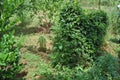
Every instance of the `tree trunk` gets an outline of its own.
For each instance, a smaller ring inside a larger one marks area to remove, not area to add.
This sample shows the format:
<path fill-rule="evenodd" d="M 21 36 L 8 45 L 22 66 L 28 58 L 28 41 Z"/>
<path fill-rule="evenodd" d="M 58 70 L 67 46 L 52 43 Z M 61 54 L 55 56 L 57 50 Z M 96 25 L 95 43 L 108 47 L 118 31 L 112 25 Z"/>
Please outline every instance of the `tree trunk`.
<path fill-rule="evenodd" d="M 99 11 L 101 8 L 101 0 L 99 0 L 98 7 L 99 5 Z"/>

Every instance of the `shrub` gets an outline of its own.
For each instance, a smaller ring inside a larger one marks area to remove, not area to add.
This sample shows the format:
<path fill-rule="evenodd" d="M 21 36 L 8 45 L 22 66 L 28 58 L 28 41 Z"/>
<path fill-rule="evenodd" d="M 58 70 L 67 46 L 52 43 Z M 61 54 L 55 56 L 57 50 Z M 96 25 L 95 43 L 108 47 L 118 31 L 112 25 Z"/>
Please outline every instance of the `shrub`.
<path fill-rule="evenodd" d="M 66 67 L 62 67 L 62 71 L 61 68 L 59 69 L 61 70 L 56 69 L 58 70 L 55 69 L 55 70 L 50 69 L 52 70 L 47 70 L 41 75 L 45 76 L 45 80 L 119 80 L 120 78 L 119 68 L 120 64 L 118 62 L 118 58 L 114 57 L 108 53 L 102 56 L 98 57 L 99 58 L 95 61 L 93 66 L 87 69 L 83 69 L 81 66 L 77 66 L 71 69 L 70 69 Z M 57 66 L 59 67 L 61 67 L 61 66 Z"/>
<path fill-rule="evenodd" d="M 95 11 L 91 12 L 91 13 L 87 15 L 89 20 L 87 25 L 84 25 L 89 27 L 84 27 L 85 30 L 83 31 L 86 32 L 87 35 L 85 35 L 93 44 L 95 46 L 96 50 L 98 50 L 102 44 L 104 40 L 104 36 L 105 36 L 108 25 L 108 18 L 106 13 L 102 11 Z"/>
<path fill-rule="evenodd" d="M 6 34 L 5 34 L 2 39 L 0 43 L 0 79 L 4 80 L 9 79 L 15 80 L 13 79 L 15 79 L 15 75 L 21 70 L 21 66 L 19 66 L 19 48 L 15 48 L 15 45 L 14 36 Z"/>
<path fill-rule="evenodd" d="M 89 77 L 87 80 L 119 80 L 120 79 L 119 66 L 120 66 L 118 62 L 118 59 L 117 58 L 112 56 L 113 55 L 107 54 L 105 55 L 104 55 L 98 58 L 94 65 L 91 69 L 92 70 L 88 71 Z"/>
<path fill-rule="evenodd" d="M 87 45 L 86 46 L 88 45 L 83 43 L 86 42 L 86 38 L 82 38 L 80 35 L 80 31 L 76 29 L 74 29 L 78 27 L 79 20 L 79 18 L 80 20 L 83 15 L 83 11 L 80 7 L 79 9 L 79 5 L 71 4 L 62 9 L 61 13 L 60 14 L 60 19 L 58 23 L 59 23 L 59 29 L 60 27 L 59 31 L 58 31 L 54 34 L 57 34 L 55 38 L 53 52 L 55 52 L 54 57 L 53 65 L 54 63 L 55 65 L 58 64 L 70 66 L 75 66 L 79 61 L 80 56 L 82 56 L 80 52 L 85 51 L 85 49 L 84 45 Z M 81 48 L 79 48 L 81 44 L 82 45 L 84 46 L 81 46 Z"/>
<path fill-rule="evenodd" d="M 46 79 L 44 80 L 85 80 L 85 79 L 83 75 L 84 72 L 79 68 L 81 67 L 78 67 L 71 69 L 64 67 L 63 69 L 59 71 L 60 70 L 54 70 L 56 71 L 52 70 L 54 71 L 49 71 L 49 70 L 42 74 L 43 75 L 44 75 Z M 79 79 L 78 77 L 79 75 Z"/>
<path fill-rule="evenodd" d="M 15 25 L 16 21 L 15 17 L 14 19 L 13 16 L 15 13 L 18 7 L 20 7 L 20 4 L 22 4 L 23 0 L 15 0 L 17 1 L 9 0 L 2 0 L 0 3 L 0 17 L 1 15 L 0 22 L 0 79 L 3 80 L 13 80 L 15 79 L 15 75 L 18 73 L 19 73 L 21 66 L 19 66 L 19 47 L 17 46 L 15 41 L 14 40 L 13 32 L 12 31 L 14 30 L 11 30 L 11 27 Z M 13 19 L 13 20 L 11 19 L 12 17 Z"/>
<path fill-rule="evenodd" d="M 14 16 L 13 13 L 14 15 L 17 11 L 18 7 L 20 7 L 21 3 L 22 5 L 23 0 L 18 1 L 6 0 L 2 0 L 0 3 L 1 8 L 0 13 L 1 18 L 0 19 L 0 36 L 1 38 L 4 34 L 9 33 L 10 30 L 11 32 L 11 27 L 13 27 L 14 26 L 16 22 L 17 22 L 19 21 L 15 18 L 12 17 Z"/>
<path fill-rule="evenodd" d="M 71 3 L 71 2 L 67 4 L 66 5 L 61 11 L 59 16 L 59 20 L 57 24 L 58 25 L 56 30 L 55 31 L 56 36 L 55 37 L 53 51 L 53 64 L 55 65 L 59 64 L 64 65 L 71 67 L 73 67 L 79 64 L 83 65 L 87 67 L 88 67 L 87 62 L 91 62 L 92 61 L 92 57 L 94 57 L 96 52 L 100 47 L 103 41 L 106 31 L 108 22 L 107 19 L 107 14 L 102 11 L 100 11 L 92 12 L 86 15 L 84 11 L 84 10 L 81 9 L 79 3 Z M 84 63 L 83 61 L 84 59 Z"/>
<path fill-rule="evenodd" d="M 35 13 L 34 14 L 35 10 L 34 12 L 33 8 L 36 9 L 32 6 L 34 6 L 34 3 L 33 5 L 31 1 L 33 0 L 23 0 L 23 1 L 20 6 L 20 8 L 19 6 L 16 12 L 16 14 L 18 18 L 21 22 L 22 24 L 26 24 L 30 22 L 31 20 L 32 22 L 33 17 Z M 35 1 L 36 0 L 34 0 L 34 1 Z"/>

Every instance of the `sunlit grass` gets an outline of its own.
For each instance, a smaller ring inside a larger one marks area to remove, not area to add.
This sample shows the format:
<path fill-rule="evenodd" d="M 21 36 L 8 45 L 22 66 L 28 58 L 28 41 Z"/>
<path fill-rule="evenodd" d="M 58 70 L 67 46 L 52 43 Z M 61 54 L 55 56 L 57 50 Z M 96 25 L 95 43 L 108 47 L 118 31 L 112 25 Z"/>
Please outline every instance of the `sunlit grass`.
<path fill-rule="evenodd" d="M 39 56 L 41 55 L 37 55 L 32 53 L 24 53 L 21 55 L 22 59 L 21 61 L 24 61 L 22 60 L 26 61 L 27 65 L 25 65 L 25 71 L 26 69 L 28 73 L 27 76 L 24 77 L 31 80 L 34 80 L 36 78 L 34 77 L 38 75 L 41 76 L 39 75 L 47 72 L 45 71 L 48 71 L 53 70 L 51 66 L 50 67 L 50 63 L 45 61 L 44 59 Z"/>

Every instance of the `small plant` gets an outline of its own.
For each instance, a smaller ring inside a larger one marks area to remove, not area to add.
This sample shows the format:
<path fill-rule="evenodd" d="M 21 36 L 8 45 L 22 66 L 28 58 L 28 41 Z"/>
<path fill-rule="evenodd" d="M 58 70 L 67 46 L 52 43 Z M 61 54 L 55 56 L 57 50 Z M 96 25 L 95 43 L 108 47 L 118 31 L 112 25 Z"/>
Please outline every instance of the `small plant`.
<path fill-rule="evenodd" d="M 39 42 L 39 51 L 47 52 L 46 51 L 46 42 L 47 42 L 45 37 L 42 35 L 39 37 L 38 44 Z"/>

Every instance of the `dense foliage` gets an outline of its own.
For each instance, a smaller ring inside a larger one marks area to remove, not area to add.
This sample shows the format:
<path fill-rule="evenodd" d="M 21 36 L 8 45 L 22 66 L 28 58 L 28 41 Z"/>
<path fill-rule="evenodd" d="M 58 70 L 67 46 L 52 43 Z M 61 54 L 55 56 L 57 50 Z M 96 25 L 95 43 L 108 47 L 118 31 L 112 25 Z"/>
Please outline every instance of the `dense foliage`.
<path fill-rule="evenodd" d="M 68 1 L 62 0 L 55 0 L 57 1 L 53 0 L 25 0 L 24 4 L 20 6 L 22 6 L 22 8 L 20 8 L 18 14 L 22 22 L 24 22 L 28 21 L 28 17 L 29 19 L 30 20 L 36 16 L 37 14 L 39 21 L 39 25 L 41 26 L 45 25 L 50 24 L 50 25 L 55 23 L 55 21 L 57 18 L 56 17 L 57 15 L 63 4 L 64 4 Z M 60 4 L 61 6 L 59 6 Z"/>
<path fill-rule="evenodd" d="M 120 30 L 119 26 L 120 20 L 119 9 L 117 10 L 116 6 L 119 0 L 0 0 L 0 80 L 16 80 L 16 78 L 25 76 L 26 79 L 39 80 L 37 79 L 44 80 L 120 80 L 120 44 L 119 46 L 120 41 L 119 36 Z M 21 37 L 23 36 L 26 40 L 22 46 L 23 46 L 22 52 L 28 54 L 22 54 L 21 62 L 27 67 L 20 72 L 22 67 L 19 62 L 20 56 L 20 49 L 19 45 L 22 45 L 17 41 L 22 40 L 18 35 L 14 36 L 14 30 L 12 29 L 21 30 L 15 33 L 24 33 Z M 108 13 L 109 17 L 110 24 L 108 29 L 108 19 L 107 14 L 103 11 L 97 10 L 96 5 L 100 9 L 106 10 Z M 49 33 L 42 35 L 40 32 L 44 33 L 49 27 L 51 31 L 50 35 Z M 49 57 L 49 52 L 53 53 L 52 56 L 52 61 Z M 104 39 L 107 32 L 106 41 L 104 44 Z M 117 35 L 111 32 L 112 28 Z M 116 37 L 116 41 L 110 38 Z M 83 5 L 84 11 L 79 4 Z M 51 67 L 51 60 L 53 65 Z M 24 32 L 28 32 L 25 35 Z M 28 35 L 32 33 L 34 35 Z M 112 53 L 106 53 L 110 51 Z M 113 54 L 117 52 L 119 54 Z M 116 48 L 111 48 L 111 46 L 114 47 Z M 90 9 L 93 7 L 95 9 Z M 32 39 L 34 41 L 32 44 Z M 53 48 L 51 52 L 51 47 Z M 107 11 L 107 10 L 111 10 L 112 11 Z M 26 24 L 29 23 L 31 24 Z"/>
<path fill-rule="evenodd" d="M 94 65 L 90 71 L 88 71 L 89 77 L 87 80 L 119 80 L 120 78 L 120 74 L 119 70 L 120 64 L 118 62 L 118 58 L 111 56 L 113 55 L 107 54 L 106 55 L 99 57 L 96 61 Z"/>
<path fill-rule="evenodd" d="M 92 61 L 92 57 L 94 57 L 99 54 L 97 54 L 97 50 L 99 50 L 101 45 L 103 42 L 106 31 L 108 25 L 108 21 L 106 13 L 102 11 L 99 11 L 91 12 L 87 14 L 81 9 L 79 4 L 77 3 L 71 3 L 71 2 L 61 10 L 59 18 L 60 18 L 57 24 L 58 26 L 56 27 L 58 27 L 55 32 L 56 36 L 55 36 L 53 52 L 54 54 L 53 64 L 55 65 L 59 64 L 73 67 L 79 64 L 84 64 L 84 67 L 89 65 L 87 63 Z"/>
<path fill-rule="evenodd" d="M 19 72 L 21 67 L 19 65 L 19 48 L 15 48 L 14 44 L 15 46 L 14 36 L 11 34 L 6 34 L 4 35 L 3 36 L 3 37 L 0 43 L 0 79 L 4 80 L 9 79 L 14 79 L 16 74 Z"/>
<path fill-rule="evenodd" d="M 96 61 L 94 61 L 93 66 L 88 68 L 89 69 L 84 70 L 81 66 L 77 66 L 71 69 L 67 68 L 68 67 L 63 67 L 62 70 L 53 72 L 54 71 L 47 70 L 46 73 L 43 74 L 46 76 L 46 80 L 118 80 L 120 79 L 120 75 L 119 68 L 120 64 L 118 62 L 118 58 L 114 57 L 111 55 L 107 53 L 108 54 L 103 55 L 99 57 L 98 57 Z"/>
<path fill-rule="evenodd" d="M 84 27 L 84 32 L 86 32 L 86 35 L 85 35 L 90 41 L 91 39 L 91 41 L 96 49 L 97 51 L 99 49 L 102 44 L 104 40 L 104 37 L 106 33 L 108 25 L 108 18 L 106 13 L 100 10 L 101 11 L 96 11 L 92 12 L 86 16 L 88 16 L 88 21 L 86 25 L 84 23 L 84 26 L 88 26 L 88 28 L 86 27 Z"/>
<path fill-rule="evenodd" d="M 15 75 L 20 71 L 19 60 L 19 49 L 15 42 L 13 34 L 13 30 L 11 30 L 11 27 L 15 25 L 15 23 L 18 21 L 15 17 L 13 20 L 13 14 L 15 14 L 17 9 L 18 9 L 23 2 L 23 0 L 15 0 L 17 1 L 9 0 L 2 0 L 0 3 L 0 79 L 3 80 L 13 80 L 15 79 Z"/>

